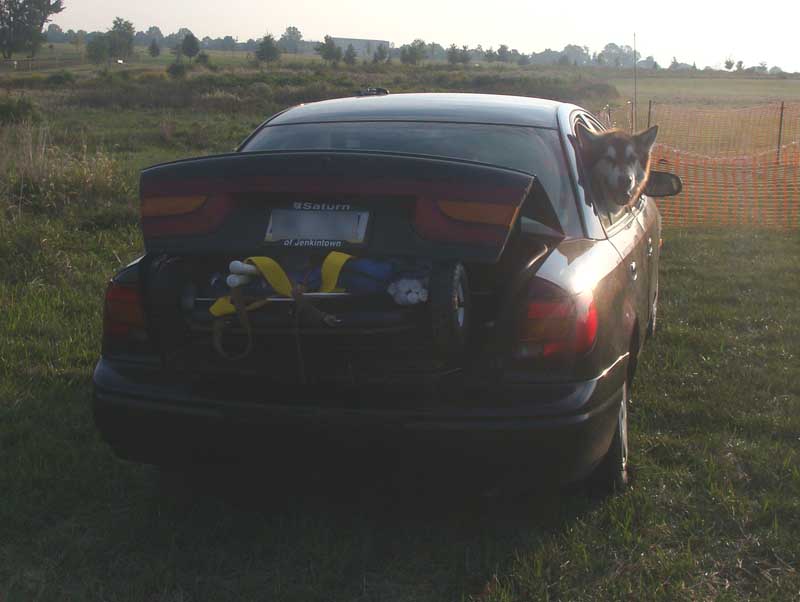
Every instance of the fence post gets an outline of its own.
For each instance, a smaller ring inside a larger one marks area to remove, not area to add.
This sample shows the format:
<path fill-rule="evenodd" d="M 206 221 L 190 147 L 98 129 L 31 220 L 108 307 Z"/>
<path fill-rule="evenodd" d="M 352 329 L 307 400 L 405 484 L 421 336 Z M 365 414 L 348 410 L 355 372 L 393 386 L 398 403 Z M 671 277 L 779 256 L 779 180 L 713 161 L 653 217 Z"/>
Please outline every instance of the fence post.
<path fill-rule="evenodd" d="M 650 99 L 648 103 L 648 109 L 647 126 L 648 130 L 651 126 L 652 104 L 652 99 Z"/>
<path fill-rule="evenodd" d="M 779 126 L 777 148 L 777 153 L 776 162 L 780 163 L 781 156 L 782 136 L 785 103 L 783 100 L 781 103 L 780 109 Z"/>
<path fill-rule="evenodd" d="M 610 104 L 606 106 L 607 110 L 608 120 L 608 124 L 609 128 L 613 127 L 612 118 L 612 113 L 611 109 Z"/>
<path fill-rule="evenodd" d="M 632 101 L 630 101 L 631 108 L 630 117 L 630 129 L 632 135 L 634 133 L 635 123 L 635 103 Z"/>

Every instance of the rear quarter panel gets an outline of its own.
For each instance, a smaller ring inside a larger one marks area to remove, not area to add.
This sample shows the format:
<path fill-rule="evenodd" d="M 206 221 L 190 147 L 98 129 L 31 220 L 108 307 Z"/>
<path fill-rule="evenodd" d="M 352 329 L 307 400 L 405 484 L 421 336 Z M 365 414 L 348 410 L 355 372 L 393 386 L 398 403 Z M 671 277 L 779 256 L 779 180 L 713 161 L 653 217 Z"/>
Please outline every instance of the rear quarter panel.
<path fill-rule="evenodd" d="M 598 329 L 595 347 L 585 356 L 577 359 L 572 377 L 578 380 L 595 378 L 625 355 L 629 349 L 630 334 L 634 325 L 636 315 L 631 289 L 628 285 L 627 268 L 617 250 L 608 239 L 597 240 L 576 239 L 564 241 L 555 248 L 538 271 L 536 275 L 575 295 L 591 290 L 598 313 Z"/>

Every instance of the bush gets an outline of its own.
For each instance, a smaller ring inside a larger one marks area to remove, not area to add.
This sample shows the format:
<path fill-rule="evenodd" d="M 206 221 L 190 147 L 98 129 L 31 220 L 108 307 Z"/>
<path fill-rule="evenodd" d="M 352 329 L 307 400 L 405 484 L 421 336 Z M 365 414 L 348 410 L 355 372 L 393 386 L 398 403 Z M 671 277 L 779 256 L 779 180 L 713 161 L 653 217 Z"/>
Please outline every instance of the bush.
<path fill-rule="evenodd" d="M 147 84 L 158 83 L 166 81 L 165 74 L 162 72 L 147 71 L 140 74 L 136 77 L 136 81 L 143 84 Z"/>
<path fill-rule="evenodd" d="M 242 106 L 241 98 L 235 94 L 223 90 L 218 89 L 205 93 L 200 96 L 200 103 L 202 108 L 212 111 L 233 112 L 238 112 Z"/>
<path fill-rule="evenodd" d="M 0 124 L 4 125 L 28 122 L 37 122 L 40 117 L 37 106 L 29 99 L 25 97 L 12 98 L 0 99 Z"/>
<path fill-rule="evenodd" d="M 167 67 L 167 73 L 171 78 L 176 79 L 181 79 L 185 78 L 188 71 L 188 67 L 182 63 L 173 63 Z"/>
<path fill-rule="evenodd" d="M 58 86 L 71 85 L 75 83 L 76 79 L 75 75 L 69 71 L 61 71 L 59 72 L 53 73 L 47 76 L 46 83 L 51 86 Z"/>

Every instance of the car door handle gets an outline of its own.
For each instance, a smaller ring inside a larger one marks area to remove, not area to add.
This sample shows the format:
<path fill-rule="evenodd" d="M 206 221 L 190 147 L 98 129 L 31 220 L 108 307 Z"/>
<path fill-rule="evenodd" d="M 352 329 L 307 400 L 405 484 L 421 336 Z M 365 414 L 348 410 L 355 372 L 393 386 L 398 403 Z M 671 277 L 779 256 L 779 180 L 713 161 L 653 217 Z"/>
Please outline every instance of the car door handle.
<path fill-rule="evenodd" d="M 636 261 L 632 261 L 629 266 L 630 274 L 632 280 L 636 280 L 638 276 L 637 267 Z"/>
<path fill-rule="evenodd" d="M 654 252 L 653 242 L 652 241 L 652 237 L 648 237 L 647 242 L 647 255 L 648 257 L 652 257 Z"/>

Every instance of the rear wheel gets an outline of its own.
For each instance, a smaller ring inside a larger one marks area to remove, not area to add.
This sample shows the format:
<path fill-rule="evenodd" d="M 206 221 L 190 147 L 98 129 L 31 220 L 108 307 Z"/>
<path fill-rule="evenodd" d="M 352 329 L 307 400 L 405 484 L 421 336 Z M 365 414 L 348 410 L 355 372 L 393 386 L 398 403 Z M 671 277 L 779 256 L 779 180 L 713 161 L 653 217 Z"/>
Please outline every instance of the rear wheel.
<path fill-rule="evenodd" d="M 430 299 L 433 339 L 441 357 L 447 362 L 456 361 L 462 357 L 466 348 L 471 320 L 471 302 L 469 285 L 465 268 L 461 263 L 434 264 L 430 278 Z"/>
<path fill-rule="evenodd" d="M 629 385 L 626 381 L 623 386 L 623 393 L 622 400 L 619 406 L 614 434 L 609 450 L 597 470 L 596 476 L 599 484 L 609 491 L 623 492 L 627 487 L 629 482 L 628 459 L 629 455 L 628 438 L 628 419 Z"/>
<path fill-rule="evenodd" d="M 653 303 L 652 303 L 650 319 L 648 323 L 646 333 L 648 338 L 652 338 L 655 334 L 656 330 L 657 317 L 658 301 L 658 283 L 656 283 L 656 288 Z"/>

